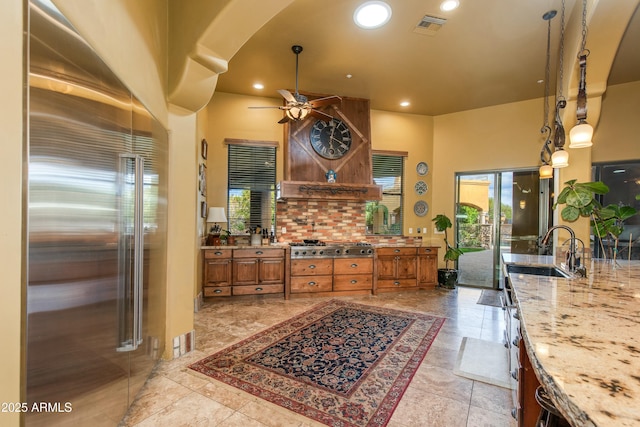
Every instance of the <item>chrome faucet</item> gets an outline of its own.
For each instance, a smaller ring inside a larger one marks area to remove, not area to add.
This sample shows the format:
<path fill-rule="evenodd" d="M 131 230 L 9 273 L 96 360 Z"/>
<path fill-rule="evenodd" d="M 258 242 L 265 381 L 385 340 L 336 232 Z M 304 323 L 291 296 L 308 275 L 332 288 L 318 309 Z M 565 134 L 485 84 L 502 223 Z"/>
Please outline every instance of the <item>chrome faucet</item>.
<path fill-rule="evenodd" d="M 576 254 L 576 240 L 575 232 L 569 227 L 565 225 L 555 225 L 550 228 L 546 233 L 541 242 L 542 245 L 546 245 L 553 231 L 560 228 L 564 229 L 568 231 L 570 235 L 570 242 L 569 251 L 567 255 L 567 266 L 570 272 L 574 273 L 576 272 L 582 276 L 586 276 L 586 268 L 580 266 L 580 261 Z"/>

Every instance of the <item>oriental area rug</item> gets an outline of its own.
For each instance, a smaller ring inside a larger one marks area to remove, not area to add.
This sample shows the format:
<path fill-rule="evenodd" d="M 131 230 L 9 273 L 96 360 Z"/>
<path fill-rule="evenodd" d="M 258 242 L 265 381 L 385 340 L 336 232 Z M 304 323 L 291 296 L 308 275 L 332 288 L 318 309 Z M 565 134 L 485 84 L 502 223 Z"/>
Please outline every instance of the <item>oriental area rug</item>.
<path fill-rule="evenodd" d="M 444 319 L 419 313 L 408 312 L 335 300 L 331 300 L 190 365 L 191 369 L 297 413 L 330 426 L 385 426 L 443 324 Z"/>

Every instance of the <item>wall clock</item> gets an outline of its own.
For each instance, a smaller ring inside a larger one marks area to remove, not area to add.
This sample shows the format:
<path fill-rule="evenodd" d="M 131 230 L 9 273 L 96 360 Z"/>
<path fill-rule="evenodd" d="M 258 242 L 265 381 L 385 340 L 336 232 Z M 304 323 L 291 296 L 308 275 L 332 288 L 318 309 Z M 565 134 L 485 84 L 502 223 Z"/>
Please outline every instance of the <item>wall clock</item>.
<path fill-rule="evenodd" d="M 419 162 L 416 167 L 416 168 L 418 175 L 423 176 L 427 174 L 429 170 L 428 164 L 425 162 Z"/>
<path fill-rule="evenodd" d="M 333 118 L 329 121 L 317 120 L 312 126 L 310 132 L 310 143 L 315 152 L 327 159 L 339 159 L 349 152 L 352 140 L 351 133 L 347 125 L 339 119 Z"/>

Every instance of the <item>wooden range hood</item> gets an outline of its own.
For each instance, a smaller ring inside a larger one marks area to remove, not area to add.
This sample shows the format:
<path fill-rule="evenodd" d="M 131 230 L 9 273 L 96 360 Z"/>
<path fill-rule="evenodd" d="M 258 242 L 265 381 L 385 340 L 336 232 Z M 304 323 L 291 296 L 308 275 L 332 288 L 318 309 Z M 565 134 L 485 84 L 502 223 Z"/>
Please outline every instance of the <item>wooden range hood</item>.
<path fill-rule="evenodd" d="M 313 125 L 318 119 L 310 116 L 301 121 L 290 121 L 284 124 L 284 180 L 278 184 L 277 195 L 278 200 L 292 199 L 362 201 L 381 200 L 383 190 L 373 182 L 370 132 L 370 123 L 369 100 L 343 97 L 341 103 L 325 107 L 321 110 L 347 125 L 351 134 L 351 146 L 349 151 L 339 159 L 328 159 L 321 156 L 311 147 L 310 132 Z M 337 173 L 336 183 L 327 183 L 326 174 L 330 169 Z M 310 99 L 324 97 L 325 95 L 304 94 Z"/>

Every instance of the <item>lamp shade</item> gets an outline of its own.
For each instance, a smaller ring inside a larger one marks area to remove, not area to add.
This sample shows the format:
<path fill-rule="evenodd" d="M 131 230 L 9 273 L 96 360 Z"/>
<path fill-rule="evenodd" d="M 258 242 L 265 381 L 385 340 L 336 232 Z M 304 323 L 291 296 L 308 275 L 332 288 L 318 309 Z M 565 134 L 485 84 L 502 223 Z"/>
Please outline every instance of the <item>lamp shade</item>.
<path fill-rule="evenodd" d="M 546 164 L 545 164 L 540 167 L 539 172 L 539 178 L 542 179 L 548 179 L 552 178 L 553 174 L 553 169 L 550 165 Z"/>
<path fill-rule="evenodd" d="M 551 163 L 552 161 L 552 168 L 563 168 L 568 166 L 569 153 L 566 151 L 561 149 L 556 151 L 552 154 Z"/>
<path fill-rule="evenodd" d="M 571 129 L 570 134 L 570 148 L 584 148 L 592 146 L 593 127 L 585 121 L 581 120 L 578 124 Z"/>
<path fill-rule="evenodd" d="M 206 221 L 208 223 L 226 223 L 227 221 L 226 215 L 223 207 L 210 207 L 208 213 L 208 215 Z"/>

